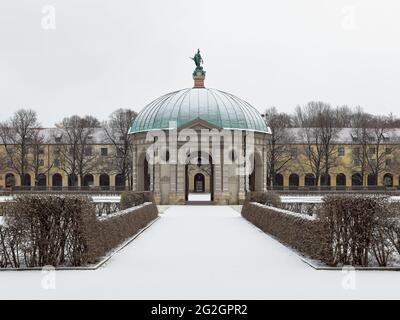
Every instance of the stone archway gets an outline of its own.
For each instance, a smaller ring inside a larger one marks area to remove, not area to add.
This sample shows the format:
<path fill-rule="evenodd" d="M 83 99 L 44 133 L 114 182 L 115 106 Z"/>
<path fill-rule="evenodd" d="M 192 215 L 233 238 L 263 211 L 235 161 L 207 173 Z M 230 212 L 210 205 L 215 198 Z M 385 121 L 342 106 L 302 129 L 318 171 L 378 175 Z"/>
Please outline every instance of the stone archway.
<path fill-rule="evenodd" d="M 16 179 L 14 174 L 10 173 L 9 173 L 7 174 L 6 174 L 5 178 L 6 188 L 12 188 L 16 186 Z"/>
<path fill-rule="evenodd" d="M 253 169 L 251 173 L 248 178 L 249 190 L 250 191 L 262 191 L 263 189 L 263 184 L 262 159 L 261 155 L 257 152 L 254 152 L 250 157 L 250 161 L 251 161 L 253 165 Z"/>
<path fill-rule="evenodd" d="M 185 166 L 185 200 L 188 201 L 189 199 L 189 194 L 199 193 L 210 194 L 210 200 L 213 201 L 214 199 L 214 167 L 211 156 L 208 154 L 200 152 L 195 152 L 194 154 L 188 155 L 187 162 Z M 201 191 L 195 187 L 201 187 Z M 196 157 L 195 161 L 192 160 Z M 199 183 L 197 186 L 197 182 Z"/>
<path fill-rule="evenodd" d="M 150 191 L 151 187 L 151 177 L 152 179 L 151 170 L 153 169 L 153 165 L 149 165 L 149 163 L 147 159 L 146 152 L 143 152 L 138 156 L 137 161 L 137 185 L 136 190 L 141 191 Z"/>

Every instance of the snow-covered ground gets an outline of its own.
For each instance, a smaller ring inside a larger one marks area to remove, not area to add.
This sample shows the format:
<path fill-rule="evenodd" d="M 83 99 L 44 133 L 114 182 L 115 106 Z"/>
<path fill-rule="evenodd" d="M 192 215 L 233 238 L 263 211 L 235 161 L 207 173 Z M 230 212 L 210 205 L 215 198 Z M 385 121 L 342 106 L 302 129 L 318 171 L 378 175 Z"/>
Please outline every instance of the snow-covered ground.
<path fill-rule="evenodd" d="M 240 299 L 261 298 L 318 298 L 400 298 L 400 273 L 392 272 L 355 272 L 355 284 L 351 274 L 344 274 L 340 271 L 317 271 L 306 265 L 289 249 L 256 228 L 243 219 L 238 212 L 227 206 L 173 206 L 168 208 L 156 223 L 123 250 L 115 255 L 104 267 L 95 271 L 56 271 L 55 276 L 55 289 L 44 290 L 52 286 L 52 277 L 38 272 L 0 272 L 0 298 L 125 298 L 146 299 L 235 298 Z"/>
<path fill-rule="evenodd" d="M 209 193 L 189 193 L 188 196 L 188 200 L 191 201 L 211 201 L 211 194 Z"/>

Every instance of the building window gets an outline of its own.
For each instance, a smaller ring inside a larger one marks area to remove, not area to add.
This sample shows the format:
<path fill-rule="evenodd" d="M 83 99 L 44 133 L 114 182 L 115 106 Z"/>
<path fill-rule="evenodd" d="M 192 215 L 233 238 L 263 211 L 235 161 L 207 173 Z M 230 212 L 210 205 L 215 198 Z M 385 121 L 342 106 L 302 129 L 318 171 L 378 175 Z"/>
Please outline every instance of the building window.
<path fill-rule="evenodd" d="M 392 162 L 391 159 L 386 159 L 385 162 L 386 167 L 390 167 Z"/>
<path fill-rule="evenodd" d="M 57 136 L 56 138 L 55 136 L 55 142 L 57 143 L 61 143 L 61 136 Z"/>
<path fill-rule="evenodd" d="M 388 156 L 389 155 L 392 153 L 392 148 L 385 148 L 385 152 Z"/>
<path fill-rule="evenodd" d="M 295 148 L 291 148 L 290 150 L 290 154 L 292 158 L 296 158 L 297 156 L 297 148 L 293 147 Z"/>
<path fill-rule="evenodd" d="M 345 148 L 343 147 L 338 147 L 338 156 L 344 156 L 345 154 Z"/>
<path fill-rule="evenodd" d="M 60 160 L 59 159 L 55 159 L 54 162 L 54 166 L 56 167 L 60 167 Z"/>
<path fill-rule="evenodd" d="M 39 159 L 39 166 L 43 167 L 44 165 L 44 160 L 43 159 Z"/>
<path fill-rule="evenodd" d="M 372 148 L 369 148 L 369 153 L 373 155 L 374 153 L 375 155 L 376 149 L 374 147 L 370 147 Z"/>
<path fill-rule="evenodd" d="M 361 161 L 358 159 L 354 159 L 353 163 L 354 163 L 355 166 L 361 166 Z"/>
<path fill-rule="evenodd" d="M 6 163 L 8 168 L 10 168 L 14 165 L 13 164 L 11 160 L 7 160 L 7 162 Z"/>
<path fill-rule="evenodd" d="M 84 155 L 87 156 L 91 156 L 92 154 L 92 148 L 90 147 L 86 147 L 84 151 Z"/>
<path fill-rule="evenodd" d="M 355 147 L 353 150 L 353 154 L 356 155 L 360 155 L 360 148 L 359 147 Z"/>
<path fill-rule="evenodd" d="M 108 148 L 101 148 L 101 156 L 107 156 L 108 154 Z"/>

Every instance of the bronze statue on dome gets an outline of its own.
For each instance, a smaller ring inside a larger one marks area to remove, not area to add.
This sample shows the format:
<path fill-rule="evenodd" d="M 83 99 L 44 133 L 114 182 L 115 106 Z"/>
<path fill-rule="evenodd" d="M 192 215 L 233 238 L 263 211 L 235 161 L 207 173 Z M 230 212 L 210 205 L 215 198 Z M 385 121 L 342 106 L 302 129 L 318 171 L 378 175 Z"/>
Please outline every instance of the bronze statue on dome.
<path fill-rule="evenodd" d="M 204 75 L 205 73 L 202 66 L 201 66 L 204 62 L 201 55 L 200 50 L 199 48 L 197 52 L 194 56 L 189 58 L 191 59 L 195 62 L 196 68 L 193 73 L 194 77 L 196 75 Z"/>

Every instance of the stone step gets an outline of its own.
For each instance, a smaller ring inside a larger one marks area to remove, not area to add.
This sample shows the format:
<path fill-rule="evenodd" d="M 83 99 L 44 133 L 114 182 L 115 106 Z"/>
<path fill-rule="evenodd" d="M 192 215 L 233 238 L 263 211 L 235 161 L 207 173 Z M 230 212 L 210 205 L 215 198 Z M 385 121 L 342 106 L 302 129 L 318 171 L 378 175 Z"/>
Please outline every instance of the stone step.
<path fill-rule="evenodd" d="M 212 201 L 187 201 L 186 200 L 185 205 L 214 205 L 216 204 Z"/>

